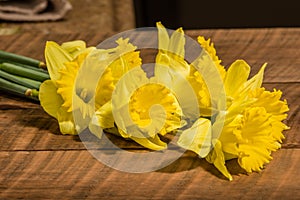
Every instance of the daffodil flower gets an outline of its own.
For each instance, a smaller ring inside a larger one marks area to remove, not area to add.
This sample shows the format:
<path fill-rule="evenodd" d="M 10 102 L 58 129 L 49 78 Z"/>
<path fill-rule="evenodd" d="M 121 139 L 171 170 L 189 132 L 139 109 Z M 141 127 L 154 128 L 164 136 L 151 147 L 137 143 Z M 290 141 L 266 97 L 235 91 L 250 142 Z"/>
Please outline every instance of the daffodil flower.
<path fill-rule="evenodd" d="M 72 95 L 74 82 L 79 68 L 87 54 L 94 48 L 92 47 L 86 48 L 85 42 L 77 40 L 79 41 L 64 42 L 61 46 L 56 43 L 52 41 L 47 41 L 45 49 L 45 55 L 47 66 L 50 76 L 51 80 L 44 81 L 40 86 L 39 97 L 41 105 L 46 112 L 58 120 L 61 133 L 64 134 L 77 134 L 77 133 L 72 113 Z"/>
<path fill-rule="evenodd" d="M 114 88 L 114 84 L 123 73 L 140 63 L 139 53 L 134 51 L 136 47 L 128 43 L 128 39 L 123 40 L 121 37 L 117 42 L 118 46 L 109 50 L 96 49 L 93 47 L 86 48 L 84 41 L 75 41 L 64 43 L 60 46 L 54 42 L 47 42 L 45 52 L 46 59 L 51 80 L 42 84 L 40 96 L 41 104 L 44 110 L 59 121 L 60 129 L 63 134 L 77 134 L 77 129 L 81 130 L 86 127 L 75 126 L 72 112 L 79 110 L 80 114 L 85 118 L 93 118 L 92 122 L 89 126 L 91 129 L 96 130 L 94 124 L 99 125 L 103 128 L 111 128 L 114 124 L 113 120 L 109 120 L 112 115 L 109 102 L 111 98 L 111 94 Z M 94 94 L 95 89 L 91 88 L 91 84 L 79 76 L 87 75 L 83 73 L 79 74 L 81 69 L 87 66 L 90 68 L 88 76 L 95 78 L 94 72 L 102 68 L 106 69 L 96 88 L 96 94 Z M 100 63 L 94 60 L 95 56 L 99 60 L 100 57 L 106 63 Z M 56 99 L 55 103 L 48 102 L 51 98 Z M 91 106 L 91 101 L 96 101 L 95 106 Z M 95 131 L 91 132 L 99 136 Z"/>
<path fill-rule="evenodd" d="M 142 68 L 136 67 L 123 76 L 118 83 L 113 94 L 113 100 L 112 104 L 114 109 L 113 115 L 121 135 L 125 138 L 130 138 L 145 147 L 155 150 L 161 150 L 166 148 L 167 144 L 160 140 L 158 133 L 162 136 L 175 130 L 183 126 L 184 123 L 181 119 L 182 115 L 182 111 L 177 99 L 170 89 L 157 77 L 148 78 Z"/>
<path fill-rule="evenodd" d="M 111 105 L 112 94 L 119 79 L 130 70 L 141 65 L 141 59 L 139 56 L 139 51 L 136 51 L 136 47 L 131 44 L 128 39 L 119 38 L 116 42 L 119 45 L 115 48 L 104 50 L 95 50 L 87 59 L 84 65 L 84 69 L 78 78 L 78 85 L 83 88 L 90 88 L 90 82 L 98 83 L 96 89 L 92 88 L 89 89 L 90 92 L 97 91 L 94 98 L 95 104 L 94 106 L 96 110 L 92 118 L 92 122 L 89 127 L 94 130 L 98 126 L 102 129 L 109 129 L 115 127 L 114 119 L 112 113 L 112 103 Z M 83 82 L 86 78 L 87 77 L 91 78 L 89 82 Z M 99 76 L 101 78 L 98 80 Z"/>
<path fill-rule="evenodd" d="M 225 87 L 228 101 L 227 104 L 228 108 L 223 130 L 219 138 L 215 138 L 217 145 L 206 158 L 209 162 L 214 164 L 227 178 L 232 179 L 225 166 L 225 161 L 234 158 L 238 158 L 238 163 L 246 172 L 259 171 L 272 159 L 271 153 L 279 148 L 284 136 L 281 132 L 289 128 L 281 121 L 286 119 L 288 108 L 286 100 L 280 100 L 282 92 L 278 91 L 270 92 L 261 87 L 263 78 L 263 72 L 266 65 L 264 65 L 258 73 L 249 80 L 247 80 L 250 72 L 250 67 L 244 60 L 238 60 L 231 65 L 226 74 L 225 81 Z"/>
<path fill-rule="evenodd" d="M 205 40 L 204 37 L 198 37 L 198 41 L 201 46 L 209 56 L 203 56 L 191 64 L 190 72 L 187 78 L 196 92 L 202 116 L 209 117 L 212 110 L 217 110 L 215 119 L 212 121 L 201 117 L 194 123 L 192 127 L 183 131 L 179 138 L 178 145 L 186 149 L 192 150 L 201 157 L 205 157 L 207 161 L 211 163 L 226 177 L 230 180 L 233 180 L 225 165 L 225 161 L 234 158 L 238 158 L 238 164 L 248 172 L 259 171 L 263 168 L 264 164 L 269 162 L 271 158 L 271 152 L 277 150 L 284 137 L 282 131 L 289 128 L 282 122 L 287 116 L 288 107 L 286 101 L 281 101 L 281 91 L 270 92 L 261 87 L 266 64 L 264 64 L 259 72 L 249 80 L 250 67 L 244 60 L 238 60 L 233 63 L 226 72 L 217 55 L 214 47 L 210 40 Z M 216 99 L 210 99 L 213 97 L 208 92 L 207 82 L 214 81 L 223 83 L 226 94 L 226 110 L 220 109 Z M 212 60 L 220 76 L 219 81 L 209 75 L 214 74 L 209 71 L 212 67 Z M 216 134 L 218 123 L 225 123 L 220 135 Z M 210 77 L 205 79 L 204 75 L 208 75 Z"/>

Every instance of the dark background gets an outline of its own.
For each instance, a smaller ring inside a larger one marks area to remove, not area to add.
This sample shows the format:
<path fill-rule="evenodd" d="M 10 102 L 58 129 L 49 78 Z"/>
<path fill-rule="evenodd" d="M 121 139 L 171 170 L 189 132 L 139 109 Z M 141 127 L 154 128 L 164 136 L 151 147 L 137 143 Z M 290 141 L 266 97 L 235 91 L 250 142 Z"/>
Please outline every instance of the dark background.
<path fill-rule="evenodd" d="M 186 29 L 217 28 L 248 28 L 271 27 L 300 27 L 300 7 L 295 0 L 287 0 L 279 1 L 275 0 L 271 1 L 267 0 L 250 0 L 246 1 L 228 0 L 223 1 L 197 0 L 134 0 L 136 20 L 136 27 L 155 26 L 156 21 L 160 21 L 167 27 L 175 29 L 179 27 Z"/>

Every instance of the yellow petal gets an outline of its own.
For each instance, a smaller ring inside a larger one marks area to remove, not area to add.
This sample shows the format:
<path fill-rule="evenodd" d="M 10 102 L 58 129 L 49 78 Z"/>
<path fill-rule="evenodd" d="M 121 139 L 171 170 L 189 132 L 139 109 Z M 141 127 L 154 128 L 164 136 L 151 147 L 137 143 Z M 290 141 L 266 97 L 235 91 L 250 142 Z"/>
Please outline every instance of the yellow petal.
<path fill-rule="evenodd" d="M 74 54 L 78 51 L 85 49 L 86 49 L 86 43 L 84 41 L 80 40 L 73 40 L 75 41 L 71 41 L 65 42 L 61 44 L 61 48 L 62 48 L 68 52 L 68 53 L 72 55 L 73 59 L 74 58 Z"/>
<path fill-rule="evenodd" d="M 110 128 L 114 127 L 114 120 L 112 112 L 112 108 L 111 101 L 109 101 L 100 108 L 95 112 L 95 116 L 97 120 L 99 126 L 103 129 Z"/>
<path fill-rule="evenodd" d="M 185 53 L 184 49 L 185 43 L 185 38 L 184 33 L 182 28 L 180 28 L 178 29 L 172 33 L 169 43 L 168 52 L 173 54 L 177 56 L 182 59 L 184 59 Z"/>
<path fill-rule="evenodd" d="M 64 102 L 62 98 L 57 92 L 57 88 L 55 85 L 54 81 L 50 80 L 45 80 L 41 85 L 39 91 L 39 97 L 40 103 L 43 108 L 47 113 L 55 118 L 57 118 L 57 115 L 58 111 Z"/>
<path fill-rule="evenodd" d="M 264 71 L 267 65 L 267 63 L 265 63 L 261 68 L 258 73 L 249 80 L 241 87 L 239 92 L 244 93 L 249 93 L 247 92 L 252 91 L 256 89 L 261 87 L 263 81 Z"/>
<path fill-rule="evenodd" d="M 72 57 L 67 51 L 62 48 L 56 43 L 52 41 L 47 41 L 45 49 L 45 56 L 47 67 L 51 80 L 55 81 L 59 79 L 60 79 L 60 75 L 59 71 L 63 69 L 65 69 L 64 63 L 66 62 L 70 62 L 73 58 Z"/>
<path fill-rule="evenodd" d="M 85 105 L 82 105 L 81 101 L 77 101 L 79 100 L 83 100 L 84 102 L 88 102 L 92 95 L 86 90 L 81 88 L 77 88 L 75 95 L 74 93 L 74 89 L 77 76 L 78 72 L 82 65 L 89 52 L 84 52 L 77 56 L 73 61 L 64 63 L 66 69 L 60 70 L 60 79 L 56 81 L 57 86 L 58 88 L 57 93 L 59 93 L 62 97 L 64 101 L 64 102 L 63 106 L 67 108 L 70 113 L 73 109 L 73 105 L 77 106 L 78 108 L 79 106 L 82 111 L 83 112 L 88 112 L 81 109 L 83 109 Z M 74 100 L 76 100 L 76 104 L 74 104 Z"/>
<path fill-rule="evenodd" d="M 231 175 L 228 171 L 225 165 L 225 158 L 222 149 L 222 145 L 220 141 L 216 140 L 213 142 L 215 143 L 214 148 L 208 155 L 206 158 L 206 160 L 210 163 L 214 164 L 215 167 L 227 178 L 231 181 L 233 179 Z"/>
<path fill-rule="evenodd" d="M 112 99 L 113 113 L 115 121 L 118 127 L 125 132 L 125 133 L 130 134 L 130 132 L 126 131 L 129 127 L 137 126 L 136 125 L 132 120 L 129 111 L 129 106 L 130 98 L 133 92 L 138 88 L 148 83 L 149 83 L 149 79 L 147 77 L 145 73 L 140 67 L 136 67 L 131 70 L 122 77 L 116 86 L 116 90 L 115 88 L 113 95 L 112 93 Z M 133 135 L 136 133 L 132 133 Z"/>
<path fill-rule="evenodd" d="M 201 75 L 195 68 L 191 68 L 190 74 L 187 78 L 187 79 L 192 87 L 196 96 L 197 101 L 199 109 L 201 116 L 211 116 L 212 112 L 210 108 L 211 108 L 211 100 L 209 91 L 206 84 Z M 187 86 L 183 85 L 181 90 L 184 92 L 186 87 Z M 191 100 L 193 98 L 187 98 Z M 188 95 L 186 96 L 190 96 L 192 95 Z"/>
<path fill-rule="evenodd" d="M 154 137 L 145 137 L 142 132 L 138 135 L 135 131 L 135 136 L 132 136 L 126 133 L 120 129 L 118 129 L 119 135 L 125 138 L 129 138 L 133 140 L 139 144 L 149 149 L 159 151 L 157 150 L 162 150 L 167 148 L 167 144 L 165 142 L 161 141 L 158 135 L 154 135 Z"/>
<path fill-rule="evenodd" d="M 167 51 L 168 50 L 169 42 L 169 35 L 166 29 L 161 23 L 162 22 L 157 22 L 156 24 L 158 31 L 158 46 L 159 50 Z"/>
<path fill-rule="evenodd" d="M 154 138 L 150 137 L 146 138 L 134 137 L 129 137 L 133 140 L 139 144 L 147 148 L 158 151 L 159 150 L 163 150 L 167 148 L 167 144 L 160 140 L 159 136 L 157 135 L 155 135 Z"/>
<path fill-rule="evenodd" d="M 178 141 L 178 145 L 186 149 L 188 149 L 195 152 L 196 153 L 201 157 L 205 157 L 210 152 L 211 148 L 211 138 L 212 140 L 211 124 L 210 120 L 209 120 L 205 118 L 199 118 L 193 125 L 192 127 L 183 131 Z"/>
<path fill-rule="evenodd" d="M 197 80 L 198 84 L 197 82 L 196 89 L 198 86 L 198 90 L 203 88 L 204 90 L 205 91 L 201 90 L 200 91 L 205 93 L 198 96 L 201 97 L 199 100 L 201 102 L 203 96 L 204 102 L 209 102 L 210 107 L 211 107 L 223 110 L 225 106 L 223 106 L 223 101 L 225 101 L 225 93 L 223 81 L 220 73 L 218 69 L 207 52 L 203 51 L 199 56 L 191 65 L 192 66 L 196 69 L 195 71 L 191 69 L 190 71 L 195 73 L 190 75 L 192 79 L 194 75 Z M 210 101 L 208 99 L 209 97 Z M 206 110 L 205 108 L 204 111 Z M 212 114 L 214 113 L 209 113 Z"/>
<path fill-rule="evenodd" d="M 243 60 L 238 60 L 231 64 L 226 74 L 224 85 L 225 85 L 226 95 L 234 98 L 235 97 L 239 94 L 238 91 L 241 86 L 246 82 L 250 73 L 250 66 Z"/>
<path fill-rule="evenodd" d="M 63 134 L 77 135 L 75 124 L 73 118 L 73 113 L 71 112 L 67 112 L 67 110 L 65 108 L 61 107 L 57 115 L 57 119 L 59 124 L 60 132 Z"/>
<path fill-rule="evenodd" d="M 157 23 L 158 33 L 158 39 L 159 51 L 156 57 L 156 63 L 165 66 L 167 66 L 180 73 L 185 77 L 188 75 L 190 67 L 189 65 L 184 59 L 185 51 L 184 53 L 185 40 L 184 33 L 182 29 L 183 28 L 180 28 L 173 32 L 170 39 L 168 32 L 167 31 L 161 23 Z"/>
<path fill-rule="evenodd" d="M 282 92 L 279 90 L 278 92 L 275 88 L 273 92 L 269 91 L 266 91 L 265 88 L 259 88 L 257 89 L 252 91 L 249 95 L 251 98 L 255 98 L 255 103 L 254 101 L 253 107 L 264 107 L 268 113 L 274 114 L 275 115 L 279 115 L 289 111 L 289 109 L 286 100 L 283 101 L 281 100 L 280 99 L 282 95 Z"/>
<path fill-rule="evenodd" d="M 193 85 L 191 85 L 189 81 L 180 73 L 177 72 L 177 71 L 165 66 L 158 64 L 156 65 L 155 66 L 155 78 L 151 78 L 151 82 L 156 82 L 163 85 L 167 88 L 170 89 L 178 101 L 180 105 L 181 109 L 183 113 L 181 114 L 185 117 L 188 118 L 192 121 L 196 120 L 199 116 L 199 111 L 197 108 L 199 107 L 197 99 L 198 98 L 196 93 L 193 89 Z"/>
<path fill-rule="evenodd" d="M 240 166 L 248 172 L 257 171 L 257 172 L 262 170 L 261 169 L 264 167 L 264 164 L 269 163 L 272 158 L 270 154 L 272 153 L 266 149 L 260 147 L 252 144 L 240 144 L 239 147 L 240 150 L 245 153 L 240 155 L 239 159 L 238 157 L 238 162 Z"/>
<path fill-rule="evenodd" d="M 212 60 L 215 64 L 215 65 L 218 69 L 222 80 L 224 80 L 226 73 L 224 66 L 221 65 L 221 61 L 218 57 L 216 53 L 216 48 L 215 50 L 214 45 L 209 38 L 207 41 L 203 36 L 200 36 L 197 38 L 198 42 L 201 46 L 210 56 Z"/>

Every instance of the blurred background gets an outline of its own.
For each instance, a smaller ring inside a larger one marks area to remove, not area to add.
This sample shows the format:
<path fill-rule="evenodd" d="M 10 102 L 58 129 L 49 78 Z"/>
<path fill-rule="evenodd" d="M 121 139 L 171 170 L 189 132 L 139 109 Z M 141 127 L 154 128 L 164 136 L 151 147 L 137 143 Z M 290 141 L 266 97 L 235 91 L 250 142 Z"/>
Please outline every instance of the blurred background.
<path fill-rule="evenodd" d="M 53 32 L 57 33 L 84 32 L 119 32 L 137 27 L 154 26 L 157 21 L 161 21 L 167 28 L 175 29 L 179 27 L 186 29 L 236 28 L 284 27 L 300 27 L 300 12 L 295 0 L 276 1 L 264 0 L 240 1 L 234 0 L 220 1 L 216 2 L 212 1 L 196 0 L 0 0 L 0 33 L 1 35 L 27 31 L 34 32 L 49 33 Z"/>
<path fill-rule="evenodd" d="M 234 28 L 267 27 L 287 27 L 300 26 L 300 11 L 295 0 L 274 1 L 266 0 L 253 0 L 249 1 L 233 0 L 220 1 L 202 0 L 134 0 L 136 20 L 137 27 L 148 26 L 153 26 L 156 21 L 163 21 L 166 26 L 172 29 L 183 26 L 184 29 L 219 28 Z"/>

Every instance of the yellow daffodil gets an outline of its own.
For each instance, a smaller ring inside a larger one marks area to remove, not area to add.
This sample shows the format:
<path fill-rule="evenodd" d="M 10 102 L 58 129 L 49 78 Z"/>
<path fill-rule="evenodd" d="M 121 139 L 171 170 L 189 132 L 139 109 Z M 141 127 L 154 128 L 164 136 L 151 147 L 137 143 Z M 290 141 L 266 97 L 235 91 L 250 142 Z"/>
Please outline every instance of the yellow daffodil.
<path fill-rule="evenodd" d="M 130 138 L 145 147 L 155 150 L 161 150 L 166 148 L 166 143 L 162 142 L 158 135 L 164 135 L 183 126 L 183 122 L 181 121 L 182 111 L 176 98 L 172 92 L 160 81 L 158 77 L 154 77 L 148 78 L 142 68 L 136 67 L 122 77 L 123 78 L 119 81 L 113 94 L 113 99 L 114 117 L 119 129 L 121 135 L 126 138 Z"/>
<path fill-rule="evenodd" d="M 203 115 L 207 116 L 211 116 L 211 103 L 210 94 L 206 84 L 198 70 L 193 66 L 193 63 L 188 64 L 185 60 L 185 37 L 182 28 L 180 28 L 175 31 L 169 36 L 168 32 L 162 24 L 159 22 L 157 23 L 158 33 L 158 43 L 159 51 L 156 57 L 156 65 L 166 66 L 170 68 L 188 80 L 190 86 L 194 89 L 194 93 L 195 93 L 198 100 L 198 104 L 199 110 Z M 201 45 L 212 53 L 213 53 L 214 47 L 204 40 L 203 41 L 199 39 Z M 214 54 L 214 61 L 210 60 L 206 60 L 205 63 L 213 62 L 217 63 L 221 71 L 220 61 L 218 59 Z M 162 69 L 159 67 L 155 67 L 156 74 L 160 74 L 164 75 L 166 73 L 158 72 Z"/>
<path fill-rule="evenodd" d="M 209 119 L 202 118 L 199 116 L 211 117 L 212 113 L 213 99 L 210 98 L 210 92 L 201 72 L 205 73 L 204 75 L 209 76 L 211 85 L 221 85 L 217 83 L 217 81 L 222 82 L 226 73 L 224 67 L 220 64 L 221 62 L 216 55 L 213 44 L 201 37 L 198 38 L 198 42 L 204 50 L 194 62 L 190 64 L 187 63 L 184 58 L 185 54 L 185 38 L 182 29 L 178 29 L 171 34 L 170 38 L 166 29 L 159 23 L 157 23 L 158 31 L 159 52 L 156 58 L 156 62 L 155 73 L 156 77 L 161 77 L 166 84 L 170 71 L 166 70 L 163 66 L 170 68 L 176 72 L 170 79 L 175 79 L 181 76 L 185 79 L 188 84 L 182 84 L 185 82 L 180 82 L 176 84 L 170 84 L 170 86 L 177 95 L 183 93 L 185 97 L 189 97 L 190 102 L 185 101 L 185 103 L 180 106 L 190 105 L 194 96 L 197 101 L 197 105 L 192 107 L 195 112 L 189 112 L 189 116 L 185 111 L 187 110 L 183 108 L 183 116 L 188 117 L 188 121 L 193 122 L 192 126 L 183 131 L 178 141 L 178 145 L 182 147 L 193 151 L 199 154 L 199 156 L 204 157 L 210 152 L 211 148 L 212 131 L 211 130 L 211 123 Z M 192 93 L 184 92 L 188 89 L 188 85 L 194 92 L 195 96 L 188 95 Z M 199 109 L 196 113 L 195 110 Z"/>
<path fill-rule="evenodd" d="M 40 87 L 39 98 L 42 106 L 45 111 L 52 116 L 58 120 L 61 133 L 64 134 L 77 134 L 72 114 L 72 103 L 71 103 L 73 87 L 74 80 L 79 67 L 81 65 L 82 61 L 86 55 L 93 48 L 86 48 L 85 42 L 77 40 L 78 41 L 74 41 L 63 43 L 61 46 L 56 43 L 52 41 L 47 41 L 45 49 L 45 56 L 47 64 L 47 68 L 49 72 L 51 80 L 48 80 L 42 83 Z"/>
<path fill-rule="evenodd" d="M 141 65 L 141 59 L 139 56 L 139 51 L 135 51 L 136 47 L 131 44 L 128 39 L 119 38 L 116 42 L 118 45 L 116 48 L 105 50 L 105 52 L 101 51 L 96 52 L 95 58 L 102 58 L 100 62 L 98 61 L 92 60 L 88 67 L 93 67 L 94 66 L 98 68 L 102 66 L 105 69 L 98 83 L 96 88 L 95 103 L 96 112 L 94 117 L 94 121 L 93 125 L 99 126 L 103 129 L 113 128 L 115 126 L 113 117 L 112 112 L 112 108 L 111 104 L 112 94 L 119 79 L 130 70 Z"/>
<path fill-rule="evenodd" d="M 246 62 L 239 60 L 231 65 L 227 72 L 225 79 L 225 86 L 228 102 L 227 114 L 224 127 L 219 138 L 215 139 L 217 145 L 206 158 L 210 162 L 214 164 L 227 178 L 232 179 L 225 166 L 225 161 L 234 158 L 238 158 L 238 163 L 246 172 L 259 171 L 263 168 L 264 164 L 268 163 L 272 159 L 271 152 L 276 150 L 280 147 L 280 143 L 284 137 L 282 131 L 289 128 L 281 122 L 288 116 L 284 113 L 289 110 L 286 101 L 281 101 L 281 91 L 270 92 L 261 87 L 265 65 L 261 69 L 257 74 L 249 80 L 247 80 L 250 72 L 250 68 Z"/>
<path fill-rule="evenodd" d="M 72 116 L 72 111 L 78 109 L 79 109 L 84 118 L 89 116 L 94 118 L 93 122 L 96 123 L 96 121 L 100 122 L 101 128 L 109 128 L 114 125 L 113 120 L 110 120 L 112 115 L 109 102 L 114 88 L 114 83 L 127 71 L 131 68 L 140 65 L 139 52 L 133 52 L 137 48 L 128 43 L 128 39 L 123 40 L 121 37 L 117 42 L 118 47 L 106 50 L 98 50 L 93 47 L 87 48 L 86 49 L 84 41 L 75 41 L 64 43 L 60 46 L 54 42 L 47 42 L 45 52 L 46 59 L 49 67 L 49 72 L 51 76 L 51 84 L 47 82 L 41 87 L 42 92 L 40 94 L 41 104 L 47 113 L 51 113 L 54 117 L 58 119 L 63 134 L 76 134 L 74 120 Z M 80 68 L 84 65 L 90 65 L 91 70 L 96 70 L 102 67 L 104 68 L 107 66 L 98 66 L 99 62 L 93 62 L 93 58 L 88 56 L 91 54 L 96 57 L 100 55 L 112 55 L 113 52 L 116 55 L 121 55 L 119 58 L 114 56 L 113 62 L 109 64 L 109 59 L 105 58 L 109 65 L 104 72 L 97 85 L 96 94 L 95 107 L 90 106 L 89 102 L 93 101 L 94 97 L 94 91 L 89 89 L 91 84 L 84 79 L 77 80 L 77 84 L 75 87 L 75 81 L 77 78 Z M 49 97 L 54 97 L 60 100 L 54 105 L 61 105 L 54 108 L 48 100 Z M 64 123 L 65 124 L 73 128 L 63 128 Z M 61 115 L 54 115 L 58 110 Z"/>
<path fill-rule="evenodd" d="M 153 105 L 161 105 L 165 109 L 166 113 L 165 119 L 160 119 L 166 121 L 162 129 L 158 130 L 153 129 L 147 133 L 151 136 L 153 136 L 157 133 L 163 135 L 176 129 L 181 127 L 181 115 L 182 115 L 180 107 L 176 99 L 169 89 L 164 86 L 160 84 L 151 83 L 142 86 L 135 91 L 132 95 L 129 104 L 130 114 L 133 121 L 135 123 L 142 128 L 149 126 L 153 120 L 160 118 L 159 113 L 152 113 L 152 117 L 149 111 Z"/>

